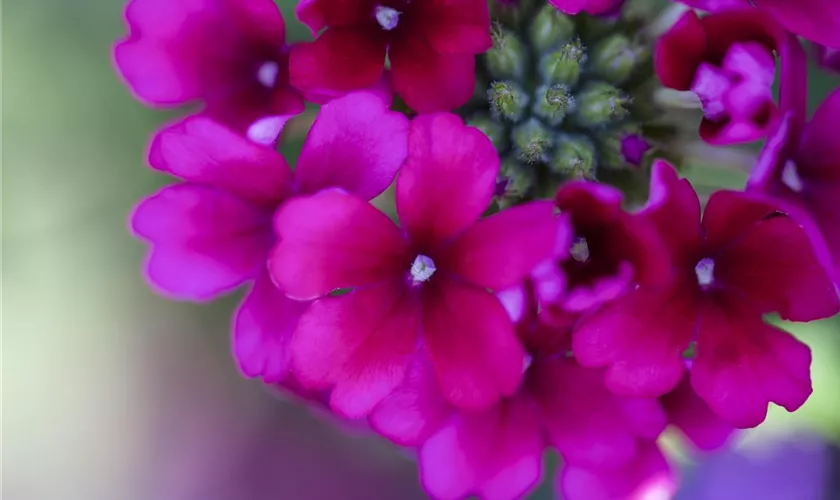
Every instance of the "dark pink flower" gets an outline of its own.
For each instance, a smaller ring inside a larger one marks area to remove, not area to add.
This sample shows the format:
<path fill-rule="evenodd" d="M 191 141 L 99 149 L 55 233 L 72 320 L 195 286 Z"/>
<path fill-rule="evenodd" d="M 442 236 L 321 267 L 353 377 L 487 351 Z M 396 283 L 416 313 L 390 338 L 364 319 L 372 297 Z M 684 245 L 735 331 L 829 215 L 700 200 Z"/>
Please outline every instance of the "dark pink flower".
<path fill-rule="evenodd" d="M 372 428 L 400 445 L 417 447 L 421 481 L 431 497 L 439 499 L 460 499 L 474 494 L 483 499 L 503 500 L 521 498 L 540 481 L 544 452 L 550 445 L 559 451 L 568 470 L 579 469 L 581 475 L 596 475 L 598 480 L 586 479 L 570 485 L 571 499 L 589 499 L 586 493 L 608 488 L 623 487 L 628 494 L 633 488 L 631 475 L 626 471 L 655 440 L 666 424 L 664 411 L 656 400 L 615 396 L 603 386 L 603 371 L 582 368 L 562 350 L 558 351 L 556 339 L 543 336 L 547 343 L 531 343 L 524 381 L 516 393 L 484 411 L 463 411 L 450 406 L 440 393 L 429 366 L 418 359 L 403 384 L 374 409 L 369 418 Z M 562 339 L 566 332 L 553 330 Z"/>
<path fill-rule="evenodd" d="M 560 222 L 548 201 L 519 206 L 479 221 L 491 201 L 499 165 L 498 155 L 487 137 L 452 114 L 419 115 L 412 123 L 409 138 L 409 156 L 396 182 L 396 204 L 402 230 L 371 204 L 342 190 L 330 190 L 288 202 L 276 217 L 276 228 L 281 237 L 270 260 L 271 275 L 291 299 L 316 300 L 302 317 L 291 342 L 295 375 L 309 388 L 333 388 L 331 404 L 336 411 L 350 417 L 363 416 L 402 381 L 412 358 L 420 349 L 429 356 L 445 397 L 457 406 L 484 409 L 515 390 L 522 377 L 523 351 L 502 305 L 489 291 L 505 289 L 521 281 L 536 264 L 550 256 Z M 352 287 L 351 293 L 325 297 L 330 291 Z"/>
<path fill-rule="evenodd" d="M 266 382 L 282 381 L 288 370 L 287 340 L 306 304 L 288 299 L 271 282 L 266 271 L 269 252 L 275 240 L 271 219 L 277 207 L 296 193 L 309 193 L 337 185 L 366 199 L 381 193 L 390 183 L 407 155 L 408 120 L 399 113 L 388 111 L 379 97 L 358 92 L 323 106 L 310 131 L 293 174 L 280 154 L 250 141 L 205 116 L 190 117 L 157 133 L 148 157 L 152 167 L 185 180 L 181 183 L 169 186 L 139 203 L 131 218 L 132 231 L 151 246 L 146 265 L 148 280 L 161 293 L 172 298 L 206 301 L 255 279 L 234 318 L 233 350 L 244 374 L 263 377 Z"/>
<path fill-rule="evenodd" d="M 285 29 L 282 15 L 272 0 L 131 0 L 124 13 L 130 28 L 129 36 L 114 47 L 114 58 L 119 72 L 138 99 L 152 106 L 175 106 L 196 101 L 202 102 L 211 117 L 259 142 L 270 143 L 275 140 L 286 120 L 304 109 L 302 98 L 288 85 L 288 49 L 285 43 Z"/>
<path fill-rule="evenodd" d="M 558 296 L 557 302 L 543 304 L 556 306 L 565 311 L 578 313 L 585 312 L 618 297 L 637 284 L 651 284 L 669 279 L 670 273 L 666 263 L 667 249 L 653 226 L 643 219 L 624 210 L 622 206 L 623 197 L 620 191 L 607 185 L 584 181 L 572 181 L 561 187 L 555 198 L 556 205 L 571 222 L 572 237 L 561 240 L 559 270 L 565 278 L 565 293 Z M 546 273 L 532 277 L 537 284 L 544 283 L 551 274 Z"/>
<path fill-rule="evenodd" d="M 722 419 L 711 410 L 704 400 L 699 397 L 691 386 L 689 377 L 685 376 L 676 388 L 659 399 L 667 412 L 669 424 L 674 425 L 698 449 L 702 451 L 712 451 L 723 447 L 729 440 L 735 430 L 732 425 Z"/>
<path fill-rule="evenodd" d="M 682 3 L 698 9 L 714 12 L 753 6 L 770 15 L 786 29 L 799 36 L 830 47 L 840 48 L 840 4 L 834 0 L 678 0 Z"/>
<path fill-rule="evenodd" d="M 791 112 L 772 138 L 768 141 L 748 182 L 748 190 L 764 192 L 774 197 L 795 213 L 803 214 L 799 220 L 809 228 L 812 220 L 816 225 L 816 229 L 813 233 L 815 246 L 826 251 L 828 259 L 833 262 L 834 280 L 840 284 L 840 142 L 837 138 L 840 125 L 840 87 L 830 94 L 801 133 L 791 125 L 800 121 L 805 112 L 803 107 Z"/>
<path fill-rule="evenodd" d="M 740 8 L 698 18 L 695 12 L 688 12 L 666 33 L 657 42 L 655 56 L 656 71 L 663 85 L 681 91 L 692 91 L 701 99 L 704 118 L 700 126 L 700 137 L 708 143 L 719 145 L 753 141 L 763 138 L 778 125 L 780 114 L 774 100 L 772 87 L 775 77 L 775 52 L 780 60 L 781 90 L 780 105 L 784 110 L 799 101 L 804 102 L 806 91 L 806 61 L 804 52 L 797 38 L 784 30 L 772 17 L 763 11 L 747 8 Z"/>
<path fill-rule="evenodd" d="M 688 181 L 678 179 L 673 168 L 664 163 L 654 164 L 650 201 L 642 215 L 653 221 L 670 244 L 676 279 L 670 286 L 639 287 L 580 321 L 573 336 L 573 351 L 583 366 L 607 366 L 606 384 L 618 394 L 660 396 L 676 388 L 686 368 L 683 353 L 694 340 L 697 354 L 691 366 L 691 386 L 713 411 L 737 427 L 752 427 L 764 420 L 769 401 L 793 411 L 803 404 L 811 392 L 809 368 L 811 358 L 809 348 L 784 331 L 763 322 L 763 314 L 777 312 L 784 320 L 805 321 L 828 317 L 840 310 L 836 291 L 828 273 L 815 254 L 806 231 L 769 199 L 743 192 L 719 191 L 711 195 L 702 218 L 699 199 Z"/>
<path fill-rule="evenodd" d="M 608 15 L 620 9 L 625 0 L 549 0 L 549 3 L 559 10 L 567 14 L 574 15 L 584 12 L 591 15 Z"/>
<path fill-rule="evenodd" d="M 491 48 L 489 9 L 486 0 L 390 0 L 382 2 L 371 0 L 302 0 L 297 6 L 297 18 L 312 30 L 314 36 L 327 27 L 314 42 L 297 44 L 293 47 L 290 62 L 291 83 L 312 100 L 322 102 L 350 91 L 370 87 L 379 78 L 385 66 L 386 51 L 389 60 L 394 91 L 413 109 L 419 112 L 445 111 L 457 108 L 466 103 L 474 91 L 475 55 Z"/>

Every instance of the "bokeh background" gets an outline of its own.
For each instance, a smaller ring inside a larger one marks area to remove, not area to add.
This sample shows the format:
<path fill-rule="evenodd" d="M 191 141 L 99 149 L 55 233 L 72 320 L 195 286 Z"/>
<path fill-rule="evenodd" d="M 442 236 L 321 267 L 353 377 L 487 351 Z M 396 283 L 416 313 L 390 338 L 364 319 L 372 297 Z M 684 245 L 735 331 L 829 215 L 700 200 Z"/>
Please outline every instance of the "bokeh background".
<path fill-rule="evenodd" d="M 148 110 L 132 100 L 113 72 L 110 57 L 111 43 L 123 34 L 122 0 L 6 0 L 2 6 L 2 341 L 2 498 L 9 500 L 377 500 L 423 498 L 411 457 L 382 441 L 283 398 L 239 375 L 229 353 L 229 313 L 239 299 L 238 294 L 208 306 L 170 302 L 153 295 L 140 276 L 143 247 L 126 233 L 126 217 L 136 200 L 169 181 L 144 167 L 144 153 L 150 133 L 173 114 Z M 667 443 L 686 480 L 679 498 L 694 500 L 762 499 L 779 500 L 827 500 L 840 498 L 840 322 L 830 321 L 790 327 L 814 348 L 814 395 L 801 411 L 792 416 L 774 407 L 764 428 L 740 435 L 733 450 L 700 457 L 671 439 Z M 811 101 L 814 106 L 839 80 L 814 71 Z M 281 0 L 291 39 L 308 36 L 292 19 L 293 0 Z M 718 183 L 722 172 L 705 169 L 693 175 Z M 533 498 L 551 498 L 545 486 Z"/>

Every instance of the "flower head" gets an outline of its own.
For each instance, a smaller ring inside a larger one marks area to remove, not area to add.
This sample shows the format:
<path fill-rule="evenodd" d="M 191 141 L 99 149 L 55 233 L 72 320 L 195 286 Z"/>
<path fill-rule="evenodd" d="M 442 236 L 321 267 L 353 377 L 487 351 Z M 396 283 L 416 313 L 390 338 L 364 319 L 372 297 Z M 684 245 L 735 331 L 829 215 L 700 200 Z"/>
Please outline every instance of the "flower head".
<path fill-rule="evenodd" d="M 174 106 L 199 101 L 211 117 L 258 142 L 274 143 L 286 119 L 303 111 L 303 100 L 288 84 L 288 52 L 285 42 L 285 25 L 281 14 L 272 0 L 131 0 L 124 12 L 130 28 L 130 35 L 114 47 L 114 58 L 118 70 L 137 98 L 152 106 Z"/>
<path fill-rule="evenodd" d="M 702 217 L 698 198 L 688 182 L 678 179 L 671 166 L 658 162 L 654 167 L 650 202 L 642 214 L 655 223 L 669 244 L 676 278 L 669 286 L 642 286 L 613 301 L 579 323 L 574 334 L 573 347 L 576 356 L 585 366 L 607 366 L 606 384 L 616 393 L 655 396 L 674 390 L 687 367 L 682 354 L 696 340 L 696 357 L 691 364 L 691 386 L 716 414 L 738 427 L 752 427 L 764 420 L 768 402 L 772 401 L 791 411 L 802 405 L 811 392 L 809 371 L 810 355 L 808 348 L 784 331 L 763 322 L 763 314 L 775 312 L 788 320 L 807 321 L 831 316 L 840 310 L 836 291 L 828 273 L 815 254 L 805 229 L 767 198 L 731 191 L 718 191 L 711 196 Z"/>
<path fill-rule="evenodd" d="M 382 2 L 370 0 L 303 0 L 297 6 L 297 16 L 317 37 L 316 41 L 294 45 L 290 65 L 291 83 L 313 101 L 322 102 L 350 91 L 370 87 L 379 79 L 384 67 L 386 53 L 389 60 L 394 91 L 413 109 L 420 112 L 452 110 L 461 106 L 472 96 L 475 79 L 475 56 L 491 47 L 489 13 L 486 0 L 460 0 L 453 2 L 441 0 L 412 1 L 404 0 L 389 0 Z"/>
<path fill-rule="evenodd" d="M 521 281 L 536 264 L 550 256 L 559 224 L 550 202 L 527 204 L 478 221 L 491 201 L 500 160 L 486 136 L 449 113 L 417 117 L 411 124 L 409 155 L 396 183 L 396 205 L 402 230 L 392 223 L 387 216 L 360 198 L 340 190 L 328 190 L 286 203 L 276 218 L 275 226 L 281 236 L 269 264 L 274 279 L 290 297 L 302 300 L 317 299 L 303 316 L 291 341 L 296 377 L 312 388 L 334 387 L 331 404 L 340 414 L 362 416 L 402 382 L 410 362 L 419 349 L 428 354 L 445 397 L 457 406 L 484 409 L 515 390 L 522 376 L 523 353 L 500 301 L 488 291 L 505 289 Z M 332 290 L 351 288 L 352 292 L 338 296 L 327 296 Z"/>
<path fill-rule="evenodd" d="M 704 115 L 700 128 L 700 136 L 709 143 L 718 145 L 753 141 L 763 138 L 778 125 L 780 114 L 774 100 L 772 88 L 775 72 L 774 50 L 781 61 L 781 104 L 783 108 L 794 102 L 805 98 L 805 59 L 803 50 L 796 38 L 787 32 L 768 14 L 751 9 L 740 8 L 698 18 L 695 12 L 687 12 L 657 43 L 655 61 L 657 74 L 665 86 L 684 91 L 691 90 L 700 98 Z"/>
<path fill-rule="evenodd" d="M 373 198 L 389 185 L 406 156 L 408 123 L 404 116 L 388 110 L 377 96 L 358 92 L 323 107 L 307 138 L 293 174 L 280 154 L 252 142 L 205 116 L 191 117 L 161 130 L 154 138 L 148 159 L 153 168 L 181 178 L 184 182 L 166 187 L 141 202 L 132 214 L 131 223 L 134 234 L 150 243 L 151 249 L 146 264 L 149 281 L 162 293 L 177 299 L 209 300 L 250 281 L 255 281 L 235 315 L 234 326 L 234 351 L 244 373 L 250 376 L 260 376 L 269 382 L 281 380 L 288 371 L 288 338 L 306 304 L 288 299 L 272 283 L 265 270 L 269 252 L 275 239 L 271 221 L 276 209 L 296 194 L 313 192 L 325 187 L 339 186 L 366 198 Z M 375 152 L 365 149 L 372 145 L 376 147 Z"/>

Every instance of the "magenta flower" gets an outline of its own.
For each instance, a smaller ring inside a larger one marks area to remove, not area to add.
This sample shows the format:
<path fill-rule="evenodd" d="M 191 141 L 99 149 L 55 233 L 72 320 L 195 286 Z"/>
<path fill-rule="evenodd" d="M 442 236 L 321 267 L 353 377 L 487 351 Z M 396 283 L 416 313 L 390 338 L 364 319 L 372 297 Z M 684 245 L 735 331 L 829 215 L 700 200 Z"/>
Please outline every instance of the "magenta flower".
<path fill-rule="evenodd" d="M 565 464 L 564 475 L 571 476 L 559 486 L 569 500 L 600 498 L 626 498 L 617 495 L 597 496 L 597 492 L 622 490 L 627 496 L 650 477 L 652 469 L 667 476 L 667 467 L 637 468 L 635 475 L 631 469 L 666 426 L 665 412 L 656 400 L 615 396 L 603 386 L 603 371 L 583 368 L 565 354 L 569 347 L 558 350 L 557 338 L 567 338 L 564 331 L 553 330 L 554 336 L 539 334 L 527 342 L 529 355 L 523 382 L 516 393 L 483 411 L 463 411 L 450 406 L 440 393 L 429 366 L 421 359 L 416 362 L 403 384 L 373 410 L 369 418 L 372 428 L 402 446 L 417 447 L 421 481 L 429 495 L 440 500 L 459 499 L 474 495 L 484 499 L 503 500 L 521 498 L 540 481 L 543 453 L 551 445 L 559 451 Z"/>
<path fill-rule="evenodd" d="M 737 427 L 754 427 L 764 420 L 768 402 L 773 402 L 792 412 L 804 403 L 811 391 L 809 368 L 811 358 L 809 348 L 784 331 L 763 322 L 763 314 L 777 312 L 784 320 L 805 321 L 828 317 L 840 311 L 836 289 L 828 273 L 815 254 L 805 230 L 767 198 L 741 192 L 719 191 L 710 197 L 701 221 L 700 201 L 687 181 L 678 179 L 672 167 L 662 162 L 654 165 L 650 202 L 642 214 L 655 222 L 670 245 L 675 277 L 671 286 L 639 287 L 580 321 L 573 336 L 573 352 L 583 366 L 607 366 L 606 385 L 619 394 L 660 396 L 676 388 L 686 368 L 683 353 L 694 340 L 697 354 L 691 366 L 691 386 L 713 411 Z"/>
<path fill-rule="evenodd" d="M 805 112 L 804 106 L 791 112 L 772 138 L 768 141 L 748 182 L 748 190 L 764 192 L 776 198 L 790 210 L 804 215 L 800 221 L 810 227 L 811 220 L 817 225 L 813 239 L 817 248 L 827 251 L 826 259 L 833 263 L 835 281 L 840 283 L 840 146 L 837 139 L 837 131 L 840 126 L 840 87 L 829 95 L 803 130 L 794 127 L 803 119 Z"/>
<path fill-rule="evenodd" d="M 772 86 L 775 78 L 775 50 L 781 62 L 781 88 L 780 107 L 785 110 L 800 100 L 804 103 L 806 84 L 806 58 L 798 39 L 787 32 L 766 13 L 752 9 L 739 8 L 700 18 L 693 12 L 687 12 L 668 32 L 661 36 L 656 45 L 655 62 L 656 71 L 663 85 L 681 91 L 693 91 L 701 100 L 704 117 L 699 130 L 701 138 L 711 144 L 720 145 L 753 141 L 763 138 L 778 126 L 780 113 L 774 101 Z"/>
<path fill-rule="evenodd" d="M 753 6 L 770 15 L 787 30 L 806 39 L 831 47 L 840 48 L 840 4 L 834 0 L 678 0 L 679 2 L 698 9 L 714 12 Z"/>
<path fill-rule="evenodd" d="M 275 240 L 271 219 L 275 209 L 296 193 L 308 193 L 336 185 L 368 199 L 382 192 L 390 183 L 407 155 L 408 120 L 399 113 L 388 111 L 379 97 L 358 92 L 324 106 L 311 128 L 293 175 L 281 154 L 254 143 L 204 116 L 190 117 L 157 133 L 148 157 L 152 167 L 185 180 L 181 183 L 169 186 L 139 203 L 130 220 L 133 232 L 152 246 L 145 267 L 150 282 L 161 294 L 178 299 L 206 301 L 250 281 L 256 280 L 235 315 L 233 347 L 240 367 L 247 376 L 261 376 L 268 382 L 283 380 L 288 370 L 287 340 L 306 304 L 288 299 L 271 283 L 266 271 L 269 252 Z"/>
<path fill-rule="evenodd" d="M 301 318 L 291 344 L 296 377 L 308 388 L 334 388 L 331 402 L 335 411 L 350 417 L 363 416 L 402 381 L 410 361 L 420 349 L 429 355 L 445 397 L 457 406 L 484 409 L 515 390 L 522 377 L 523 352 L 511 323 L 498 299 L 488 291 L 504 289 L 521 281 L 537 263 L 550 256 L 559 225 L 550 202 L 531 203 L 478 220 L 491 201 L 499 165 L 498 155 L 487 137 L 477 129 L 465 126 L 459 117 L 449 114 L 422 115 L 412 122 L 409 140 L 409 156 L 396 182 L 396 204 L 402 229 L 396 227 L 384 214 L 360 198 L 337 189 L 288 202 L 276 218 L 276 229 L 282 236 L 269 262 L 272 276 L 289 297 L 300 300 L 317 299 Z M 351 293 L 325 298 L 331 291 L 352 287 Z"/>
<path fill-rule="evenodd" d="M 549 3 L 559 10 L 566 14 L 575 15 L 584 12 L 591 15 L 608 15 L 620 9 L 625 0 L 549 0 Z"/>
<path fill-rule="evenodd" d="M 327 27 L 314 42 L 297 44 L 293 47 L 290 64 L 291 83 L 313 100 L 321 102 L 350 91 L 369 87 L 377 81 L 385 66 L 386 51 L 389 60 L 394 90 L 410 107 L 419 112 L 446 111 L 455 109 L 466 103 L 473 93 L 475 78 L 475 55 L 491 48 L 489 11 L 486 0 L 426 0 L 422 1 L 394 0 L 379 2 L 368 0 L 302 0 L 297 6 L 297 18 L 312 30 L 313 36 Z"/>
<path fill-rule="evenodd" d="M 197 101 L 204 103 L 206 113 L 218 121 L 262 143 L 270 143 L 275 140 L 286 120 L 304 109 L 302 98 L 288 85 L 288 49 L 285 43 L 285 29 L 283 17 L 272 0 L 131 0 L 124 12 L 130 29 L 129 37 L 115 45 L 114 58 L 118 70 L 136 97 L 147 105 L 169 107 Z"/>
<path fill-rule="evenodd" d="M 634 460 L 617 469 L 606 471 L 596 468 L 587 468 L 574 465 L 564 466 L 557 478 L 558 490 L 563 491 L 565 500 L 637 500 L 674 498 L 677 488 L 676 473 L 672 471 L 661 450 L 655 444 L 646 442 L 639 446 Z"/>
<path fill-rule="evenodd" d="M 670 278 L 667 266 L 667 249 L 652 224 L 641 218 L 625 211 L 622 207 L 623 198 L 620 191 L 607 185 L 584 181 L 572 181 L 561 187 L 555 198 L 556 206 L 571 220 L 572 238 L 560 249 L 559 271 L 566 281 L 566 290 L 555 302 L 542 304 L 546 306 L 557 306 L 564 311 L 576 313 L 585 312 L 620 296 L 638 284 L 653 284 Z M 549 274 L 545 273 L 533 277 L 538 284 L 544 283 Z"/>

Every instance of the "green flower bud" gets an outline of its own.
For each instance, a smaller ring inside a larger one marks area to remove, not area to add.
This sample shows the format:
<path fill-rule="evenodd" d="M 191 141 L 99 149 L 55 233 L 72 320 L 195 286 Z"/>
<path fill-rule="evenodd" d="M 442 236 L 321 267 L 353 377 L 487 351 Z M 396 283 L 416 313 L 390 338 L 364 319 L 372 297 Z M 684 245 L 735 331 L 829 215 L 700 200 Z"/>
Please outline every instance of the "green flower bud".
<path fill-rule="evenodd" d="M 529 168 L 519 162 L 515 158 L 509 157 L 502 160 L 498 179 L 497 190 L 498 201 L 500 208 L 506 208 L 516 204 L 527 199 L 536 184 L 536 174 L 533 168 Z"/>
<path fill-rule="evenodd" d="M 556 8 L 551 5 L 545 4 L 531 23 L 529 32 L 532 43 L 537 52 L 545 52 L 561 43 L 570 39 L 575 33 L 576 28 L 573 19 L 562 13 Z"/>
<path fill-rule="evenodd" d="M 581 67 L 586 58 L 586 51 L 579 39 L 575 39 L 564 44 L 555 51 L 544 56 L 540 64 L 540 73 L 546 84 L 565 84 L 571 86 L 576 85 L 580 77 Z"/>
<path fill-rule="evenodd" d="M 530 164 L 547 161 L 552 146 L 551 133 L 539 120 L 532 118 L 516 127 L 512 130 L 512 137 L 519 159 L 524 162 Z"/>
<path fill-rule="evenodd" d="M 566 115 L 573 111 L 575 104 L 575 100 L 568 85 L 559 84 L 550 86 L 543 86 L 538 89 L 536 93 L 537 97 L 533 107 L 533 112 L 551 126 L 557 126 L 561 124 Z"/>
<path fill-rule="evenodd" d="M 559 140 L 556 148 L 549 164 L 551 171 L 566 178 L 595 179 L 595 149 L 591 141 L 584 136 L 570 135 L 563 135 Z"/>
<path fill-rule="evenodd" d="M 493 116 L 502 117 L 511 121 L 518 121 L 523 115 L 529 100 L 528 96 L 517 83 L 502 81 L 492 82 L 487 92 L 487 96 Z"/>
<path fill-rule="evenodd" d="M 624 34 L 615 34 L 606 38 L 597 44 L 591 52 L 590 66 L 596 74 L 613 84 L 620 84 L 628 80 L 636 69 L 647 55 L 647 51 L 635 45 Z"/>
<path fill-rule="evenodd" d="M 630 98 L 617 88 L 607 83 L 601 82 L 594 82 L 587 85 L 577 96 L 577 104 L 575 118 L 578 124 L 584 127 L 596 128 L 624 119 L 629 113 L 627 107 L 630 103 Z"/>
<path fill-rule="evenodd" d="M 516 34 L 496 24 L 492 29 L 493 46 L 485 55 L 488 70 L 491 76 L 495 78 L 503 78 L 522 79 L 527 65 L 527 60 L 528 54 L 522 42 Z"/>
<path fill-rule="evenodd" d="M 503 151 L 507 149 L 508 143 L 506 131 L 504 126 L 490 117 L 484 114 L 478 114 L 467 120 L 467 124 L 480 130 L 490 139 L 497 151 Z"/>

